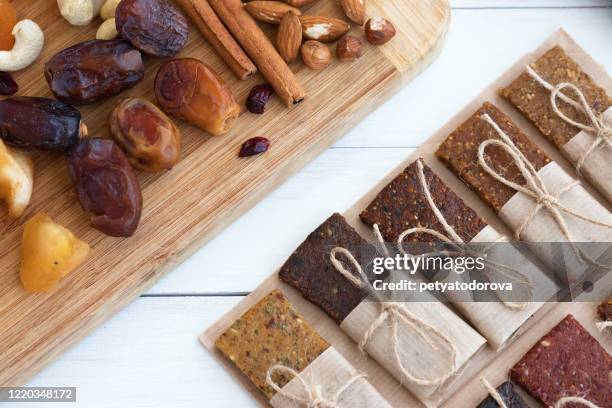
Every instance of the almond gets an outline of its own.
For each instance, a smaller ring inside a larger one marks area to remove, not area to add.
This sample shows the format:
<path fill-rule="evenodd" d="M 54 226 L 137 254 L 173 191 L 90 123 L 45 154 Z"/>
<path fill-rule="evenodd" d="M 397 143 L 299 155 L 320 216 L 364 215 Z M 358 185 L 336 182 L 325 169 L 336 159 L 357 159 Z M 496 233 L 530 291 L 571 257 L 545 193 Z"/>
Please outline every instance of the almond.
<path fill-rule="evenodd" d="M 302 25 L 303 37 L 308 40 L 315 40 L 323 42 L 332 42 L 343 36 L 345 34 L 350 30 L 350 25 L 344 21 L 336 18 L 305 15 L 300 17 L 300 20 Z"/>
<path fill-rule="evenodd" d="M 294 7 L 300 8 L 314 3 L 320 0 L 285 0 L 287 3 Z"/>
<path fill-rule="evenodd" d="M 346 15 L 349 19 L 360 26 L 361 26 L 365 23 L 366 13 L 365 4 L 365 0 L 340 0 L 340 4 Z"/>
<path fill-rule="evenodd" d="M 260 21 L 275 24 L 279 24 L 284 15 L 290 11 L 299 16 L 303 15 L 300 10 L 285 3 L 277 1 L 258 0 L 250 2 L 245 5 L 246 10 L 256 19 Z"/>
<path fill-rule="evenodd" d="M 299 53 L 302 42 L 302 27 L 298 16 L 292 12 L 288 12 L 281 20 L 277 36 L 277 48 L 281 56 L 287 63 L 291 63 L 295 61 Z"/>

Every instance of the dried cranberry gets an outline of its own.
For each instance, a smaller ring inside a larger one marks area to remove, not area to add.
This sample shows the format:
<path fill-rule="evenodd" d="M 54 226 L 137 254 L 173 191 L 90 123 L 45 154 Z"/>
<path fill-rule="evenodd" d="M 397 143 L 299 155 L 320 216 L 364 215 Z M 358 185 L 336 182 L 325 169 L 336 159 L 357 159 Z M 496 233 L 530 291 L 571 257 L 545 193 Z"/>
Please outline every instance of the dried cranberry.
<path fill-rule="evenodd" d="M 274 93 L 274 90 L 271 85 L 267 84 L 261 84 L 253 87 L 247 99 L 246 105 L 248 110 L 253 113 L 259 114 L 263 114 L 265 110 L 266 105 Z"/>
<path fill-rule="evenodd" d="M 242 146 L 241 151 L 240 149 L 239 157 L 247 157 L 259 154 L 266 152 L 269 148 L 270 144 L 269 140 L 263 137 L 256 137 L 246 141 Z"/>
<path fill-rule="evenodd" d="M 17 84 L 9 73 L 0 71 L 0 95 L 4 95 L 9 96 L 15 94 L 18 90 L 18 86 Z"/>

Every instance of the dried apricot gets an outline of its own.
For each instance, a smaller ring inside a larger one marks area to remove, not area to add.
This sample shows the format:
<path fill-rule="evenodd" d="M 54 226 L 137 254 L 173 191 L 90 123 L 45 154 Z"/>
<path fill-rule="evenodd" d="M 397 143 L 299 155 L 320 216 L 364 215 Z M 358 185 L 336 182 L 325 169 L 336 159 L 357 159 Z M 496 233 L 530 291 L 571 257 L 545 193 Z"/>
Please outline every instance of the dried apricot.
<path fill-rule="evenodd" d="M 0 0 L 0 50 L 12 50 L 15 40 L 12 34 L 13 27 L 16 25 L 17 21 L 16 13 L 14 8 L 11 3 L 5 0 Z"/>

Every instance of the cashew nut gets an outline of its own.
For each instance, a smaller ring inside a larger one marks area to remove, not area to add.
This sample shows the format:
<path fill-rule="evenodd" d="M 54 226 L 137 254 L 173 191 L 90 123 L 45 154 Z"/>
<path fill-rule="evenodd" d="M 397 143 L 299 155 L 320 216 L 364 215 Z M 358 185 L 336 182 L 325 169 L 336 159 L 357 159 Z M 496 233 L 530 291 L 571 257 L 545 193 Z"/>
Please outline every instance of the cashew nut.
<path fill-rule="evenodd" d="M 115 23 L 115 17 L 110 19 L 106 20 L 102 23 L 97 31 L 96 35 L 96 39 L 103 40 L 110 40 L 116 38 L 118 34 Z"/>
<path fill-rule="evenodd" d="M 34 22 L 30 20 L 22 20 L 16 24 L 12 31 L 12 33 L 15 38 L 15 43 L 11 51 L 0 51 L 0 71 L 16 71 L 25 68 L 35 61 L 42 50 L 44 43 L 44 34 L 38 25 Z"/>
<path fill-rule="evenodd" d="M 58 5 L 61 14 L 70 24 L 78 26 L 88 25 L 94 18 L 98 16 L 101 7 L 105 0 L 57 0 Z"/>
<path fill-rule="evenodd" d="M 106 1 L 103 5 L 100 11 L 100 15 L 103 20 L 107 20 L 115 17 L 115 12 L 117 7 L 121 0 L 106 0 Z"/>
<path fill-rule="evenodd" d="M 23 214 L 30 201 L 33 185 L 34 166 L 32 160 L 24 153 L 6 146 L 0 139 L 0 198 L 6 201 L 10 217 L 17 218 Z"/>

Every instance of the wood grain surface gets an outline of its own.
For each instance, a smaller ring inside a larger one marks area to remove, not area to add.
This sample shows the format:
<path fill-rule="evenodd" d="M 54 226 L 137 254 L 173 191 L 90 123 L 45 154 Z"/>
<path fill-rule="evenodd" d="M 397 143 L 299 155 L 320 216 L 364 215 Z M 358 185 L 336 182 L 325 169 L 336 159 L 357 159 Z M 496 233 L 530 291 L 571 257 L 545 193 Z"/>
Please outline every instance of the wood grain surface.
<path fill-rule="evenodd" d="M 183 123 L 179 124 L 183 134 L 183 160 L 172 171 L 158 175 L 140 175 L 144 199 L 143 217 L 138 232 L 128 240 L 106 237 L 90 227 L 72 192 L 62 155 L 34 153 L 36 172 L 33 200 L 25 215 L 17 220 L 9 220 L 4 210 L 0 217 L 0 381 L 1 386 L 21 384 L 67 348 L 81 339 L 102 322 L 145 290 L 286 179 L 307 163 L 397 91 L 434 59 L 441 47 L 449 22 L 449 7 L 445 0 L 423 2 L 418 0 L 405 1 L 371 0 L 372 9 L 390 18 L 401 29 L 393 44 L 382 48 L 366 46 L 363 58 L 352 64 L 335 63 L 322 73 L 313 72 L 298 64 L 292 67 L 309 93 L 307 101 L 291 112 L 275 99 L 264 116 L 244 114 L 229 135 L 213 138 Z M 19 283 L 19 251 L 23 222 L 38 211 L 44 211 L 90 244 L 92 249 L 89 261 L 69 276 L 50 294 L 27 295 Z M 70 27 L 59 15 L 55 0 L 14 1 L 20 19 L 29 18 L 41 25 L 47 38 L 43 53 L 34 65 L 16 75 L 21 95 L 51 96 L 42 74 L 42 65 L 55 53 L 78 42 L 94 38 L 99 20 L 86 27 Z M 162 60 L 146 57 L 147 73 L 144 82 L 119 96 L 81 109 L 91 134 L 96 137 L 109 137 L 107 119 L 116 101 L 131 95 L 153 100 L 152 81 Z M 240 82 L 234 77 L 196 31 L 192 30 L 188 45 L 179 55 L 199 58 L 214 67 L 227 82 L 242 103 L 249 89 L 263 78 Z M 272 142 L 271 152 L 252 159 L 237 159 L 237 151 L 244 140 L 257 135 L 267 136 Z M 339 16 L 340 12 L 333 1 L 321 1 L 308 13 Z"/>

